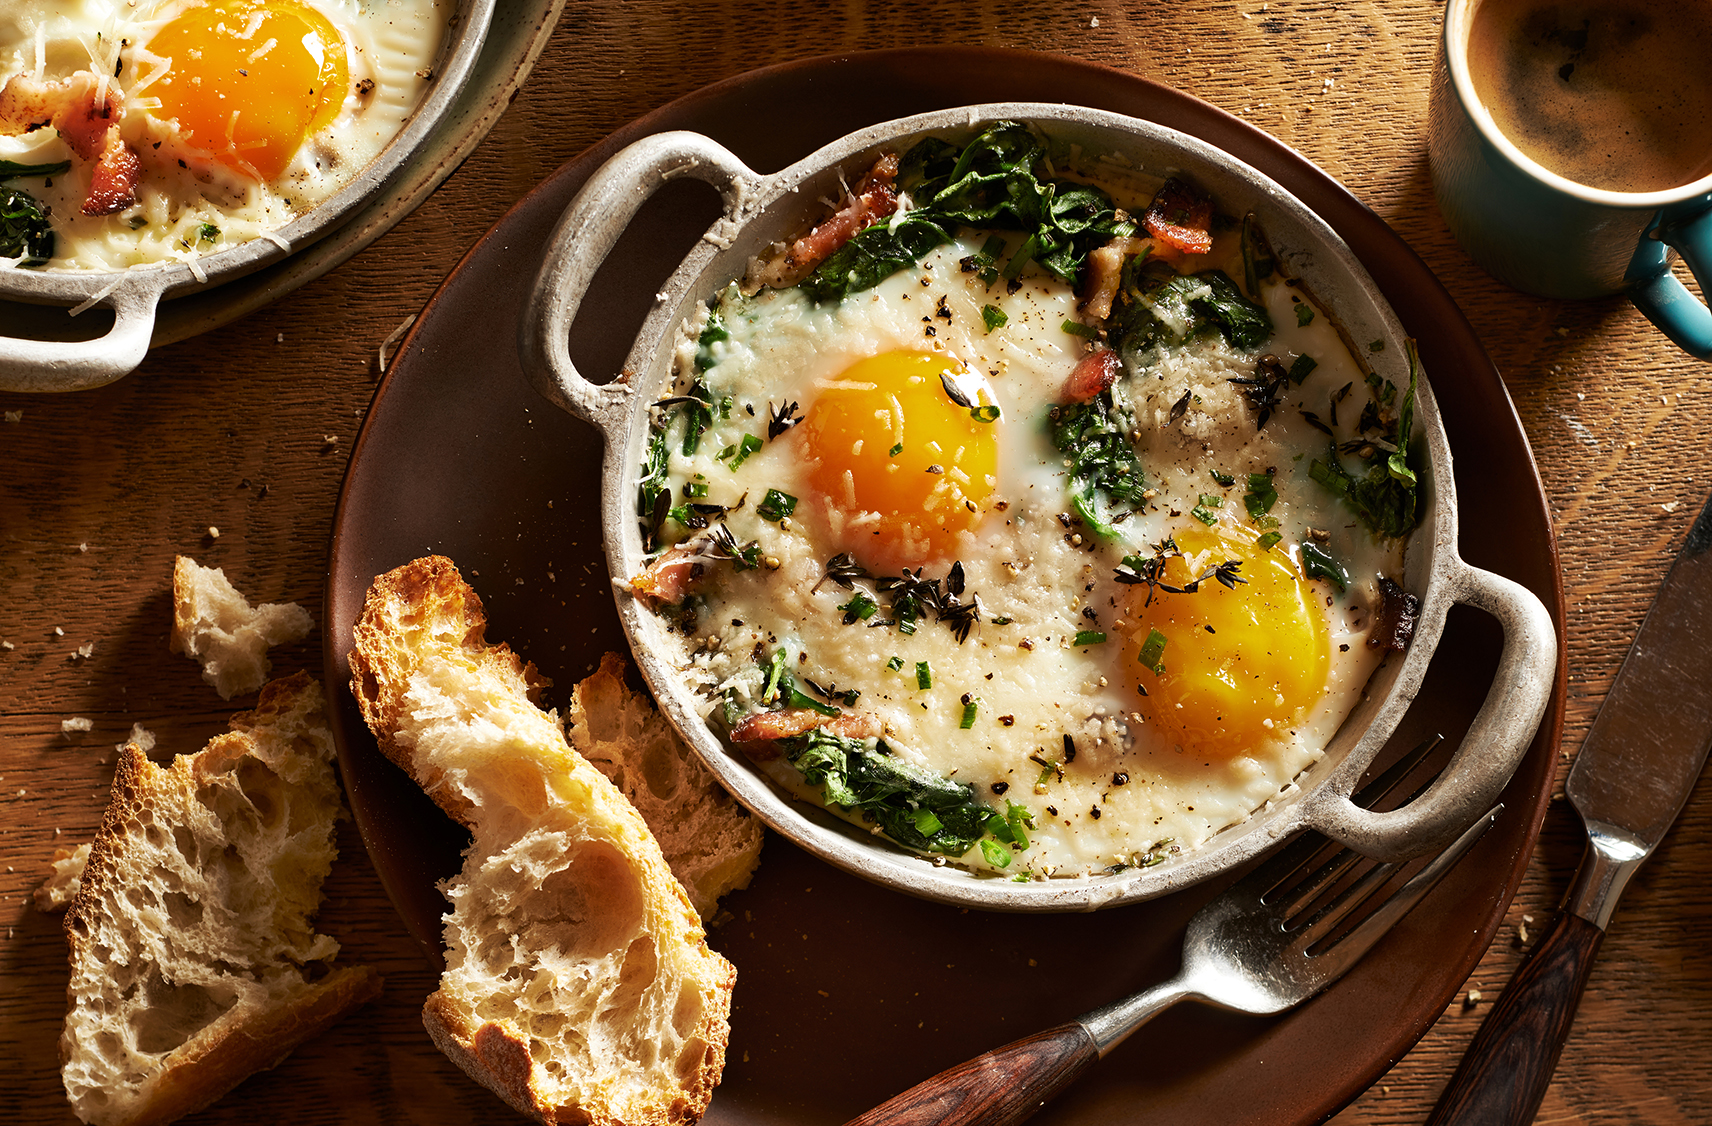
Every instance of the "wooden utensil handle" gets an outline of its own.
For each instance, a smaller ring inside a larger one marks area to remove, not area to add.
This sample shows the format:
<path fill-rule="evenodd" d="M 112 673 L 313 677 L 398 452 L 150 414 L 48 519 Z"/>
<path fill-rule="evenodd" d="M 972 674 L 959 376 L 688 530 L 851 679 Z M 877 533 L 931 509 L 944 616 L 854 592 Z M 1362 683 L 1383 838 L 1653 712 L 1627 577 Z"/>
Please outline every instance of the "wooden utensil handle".
<path fill-rule="evenodd" d="M 1532 1122 L 1547 1089 L 1605 931 L 1574 914 L 1560 911 L 1485 1019 L 1428 1120 L 1426 1126 L 1525 1126 Z"/>
<path fill-rule="evenodd" d="M 1014 1126 L 1032 1116 L 1042 1105 L 1074 1081 L 1098 1060 L 1098 1052 L 1088 1030 L 1076 1021 L 1031 1035 L 943 1071 L 846 1124 L 850 1126 Z"/>

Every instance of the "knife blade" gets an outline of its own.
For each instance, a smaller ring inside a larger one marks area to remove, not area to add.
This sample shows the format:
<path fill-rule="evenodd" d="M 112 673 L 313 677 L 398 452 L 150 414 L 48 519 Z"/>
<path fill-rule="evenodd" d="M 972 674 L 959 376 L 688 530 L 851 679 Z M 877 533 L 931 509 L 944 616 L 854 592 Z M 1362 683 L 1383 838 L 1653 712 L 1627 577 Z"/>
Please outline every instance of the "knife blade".
<path fill-rule="evenodd" d="M 1704 654 L 1712 635 L 1712 503 L 1711 499 L 1695 521 L 1612 684 L 1567 779 L 1565 793 L 1584 820 L 1589 844 L 1564 903 L 1486 1018 L 1427 1121 L 1427 1126 L 1523 1126 L 1534 1119 L 1573 1021 L 1575 1010 L 1616 904 L 1630 878 L 1664 838 L 1696 784 L 1712 746 L 1712 677 L 1706 676 Z"/>

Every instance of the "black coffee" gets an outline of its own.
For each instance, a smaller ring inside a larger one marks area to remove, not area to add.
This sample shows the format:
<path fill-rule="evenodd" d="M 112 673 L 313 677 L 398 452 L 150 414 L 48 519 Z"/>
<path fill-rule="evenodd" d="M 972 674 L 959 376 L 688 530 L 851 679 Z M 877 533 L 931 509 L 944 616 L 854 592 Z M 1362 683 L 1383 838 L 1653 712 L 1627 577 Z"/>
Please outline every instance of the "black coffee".
<path fill-rule="evenodd" d="M 1659 191 L 1687 184 L 1712 172 L 1712 4 L 1702 0 L 1611 0 L 1603 3 L 1487 0 L 1474 12 L 1467 57 L 1474 89 L 1502 132 L 1527 156 L 1558 175 L 1591 187 L 1624 192 Z"/>

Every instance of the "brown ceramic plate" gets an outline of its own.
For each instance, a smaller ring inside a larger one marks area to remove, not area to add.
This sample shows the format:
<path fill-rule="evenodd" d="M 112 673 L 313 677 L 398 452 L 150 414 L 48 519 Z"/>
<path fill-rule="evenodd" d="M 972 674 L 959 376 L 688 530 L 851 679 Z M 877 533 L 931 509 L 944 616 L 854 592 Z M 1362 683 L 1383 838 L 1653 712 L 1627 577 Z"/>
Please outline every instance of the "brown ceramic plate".
<path fill-rule="evenodd" d="M 1356 251 L 1420 346 L 1438 392 L 1453 450 L 1480 451 L 1457 461 L 1464 557 L 1529 586 L 1562 622 L 1562 588 L 1544 495 L 1523 432 L 1497 372 L 1448 294 L 1395 233 L 1332 180 L 1280 142 L 1196 99 L 1120 72 L 1050 56 L 980 49 L 925 49 L 830 57 L 748 73 L 702 90 L 629 125 L 554 174 L 480 241 L 430 303 L 381 386 L 354 453 L 336 521 L 327 600 L 327 682 L 345 686 L 350 632 L 371 576 L 426 552 L 452 556 L 488 604 L 491 638 L 507 640 L 557 681 L 556 704 L 605 651 L 624 647 L 602 558 L 598 511 L 599 436 L 534 395 L 515 356 L 517 321 L 553 222 L 590 173 L 617 150 L 648 132 L 685 127 L 713 136 L 758 170 L 774 170 L 857 127 L 930 109 L 998 99 L 1074 102 L 1149 119 L 1206 139 L 1267 173 L 1316 210 Z M 773 839 L 751 888 L 726 900 L 733 917 L 712 938 L 740 969 L 729 1062 L 707 1123 L 837 1123 L 959 1060 L 1157 981 L 1175 970 L 1184 922 L 1218 885 L 1100 914 L 1026 917 L 963 911 L 880 890 Z M 1372 1083 L 1436 1018 L 1485 950 L 1520 879 L 1546 804 L 1565 700 L 1562 670 L 1542 729 L 1505 795 L 1508 810 L 1471 856 L 1355 970 L 1320 998 L 1280 1018 L 1256 1018 L 1182 1005 L 1149 1025 L 1035 1119 L 1044 1124 L 1156 1122 L 1275 1125 L 1323 1120 Z M 463 835 L 374 748 L 345 687 L 333 700 L 344 777 L 358 824 L 387 890 L 430 960 L 440 958 L 438 879 L 456 872 Z M 584 372 L 616 371 L 662 280 L 719 212 L 712 190 L 690 182 L 674 184 L 648 203 L 604 268 L 574 327 L 571 352 Z M 1434 731 L 1460 738 L 1495 671 L 1500 637 L 1490 618 L 1457 608 L 1400 743 Z"/>

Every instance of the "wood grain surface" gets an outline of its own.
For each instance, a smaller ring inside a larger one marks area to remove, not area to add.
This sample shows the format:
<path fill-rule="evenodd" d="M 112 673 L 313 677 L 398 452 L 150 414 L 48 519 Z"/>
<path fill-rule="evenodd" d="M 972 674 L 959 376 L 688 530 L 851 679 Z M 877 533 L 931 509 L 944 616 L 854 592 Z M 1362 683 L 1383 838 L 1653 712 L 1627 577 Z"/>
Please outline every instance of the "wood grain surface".
<path fill-rule="evenodd" d="M 764 64 L 835 51 L 936 42 L 1052 50 L 1174 85 L 1272 133 L 1329 171 L 1394 227 L 1445 282 L 1497 362 L 1531 440 L 1558 528 L 1568 599 L 1569 710 L 1560 766 L 1566 769 L 1673 554 L 1712 484 L 1712 469 L 1700 469 L 1712 420 L 1710 370 L 1678 353 L 1623 300 L 1556 303 L 1518 294 L 1481 273 L 1455 245 L 1434 205 L 1425 157 L 1426 95 L 1441 5 L 1425 0 L 1277 0 L 1189 5 L 1145 0 L 1050 5 L 1020 0 L 812 5 L 790 0 L 572 0 L 530 82 L 481 148 L 416 213 L 347 264 L 260 312 L 201 337 L 155 351 L 136 374 L 104 390 L 63 397 L 0 397 L 0 791 L 0 1118 L 72 1123 L 56 1070 L 66 974 L 59 921 L 28 903 L 55 847 L 89 839 L 104 808 L 118 743 L 139 722 L 171 749 L 196 749 L 232 712 L 167 645 L 171 559 L 179 552 L 224 569 L 256 600 L 300 602 L 319 618 L 334 503 L 352 442 L 377 384 L 377 349 L 505 209 L 560 164 L 628 120 L 709 82 Z M 1619 906 L 1538 1121 L 1558 1124 L 1712 1122 L 1712 961 L 1707 955 L 1712 916 L 1712 812 L 1704 786 Z M 504 1120 L 505 1109 L 438 1055 L 422 1033 L 418 1009 L 434 978 L 394 915 L 348 823 L 322 917 L 351 960 L 373 963 L 388 977 L 387 997 L 194 1119 L 203 1123 L 288 1119 L 300 1124 Z M 1334 1120 L 1342 1126 L 1420 1123 L 1483 1015 L 1555 908 L 1582 852 L 1578 820 L 1557 801 L 1501 937 L 1421 1044 Z M 276 651 L 277 670 L 320 669 L 314 641 Z M 71 716 L 94 721 L 88 733 L 61 732 Z"/>

